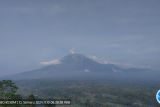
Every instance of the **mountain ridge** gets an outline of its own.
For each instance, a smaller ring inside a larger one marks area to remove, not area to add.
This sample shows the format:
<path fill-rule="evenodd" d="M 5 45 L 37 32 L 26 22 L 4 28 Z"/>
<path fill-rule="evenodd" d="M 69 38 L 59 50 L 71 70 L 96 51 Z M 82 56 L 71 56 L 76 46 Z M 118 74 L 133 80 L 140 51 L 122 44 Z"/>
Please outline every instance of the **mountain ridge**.
<path fill-rule="evenodd" d="M 73 53 L 75 54 L 70 54 L 65 56 L 60 59 L 60 63 L 58 64 L 47 65 L 47 66 L 37 69 L 9 76 L 6 78 L 17 79 L 33 79 L 46 78 L 61 79 L 66 78 L 70 79 L 75 78 L 120 78 L 118 77 L 127 78 L 137 77 L 140 75 L 144 75 L 144 73 L 148 73 L 145 71 L 149 71 L 149 69 L 131 68 L 126 68 L 128 69 L 122 68 L 113 64 L 103 64 L 96 61 L 81 54 Z M 150 76 L 150 74 L 145 74 L 148 76 Z"/>

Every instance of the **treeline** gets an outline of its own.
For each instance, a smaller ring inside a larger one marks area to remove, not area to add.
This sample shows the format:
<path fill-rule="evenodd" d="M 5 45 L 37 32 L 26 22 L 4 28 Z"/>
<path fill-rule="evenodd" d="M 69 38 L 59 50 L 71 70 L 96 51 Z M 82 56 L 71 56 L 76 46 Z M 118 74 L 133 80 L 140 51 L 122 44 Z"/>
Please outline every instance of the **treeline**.
<path fill-rule="evenodd" d="M 52 81 L 54 80 L 46 81 L 27 81 L 29 84 L 23 81 L 19 81 L 22 83 L 20 85 L 17 81 L 15 85 L 11 80 L 2 80 L 4 81 L 0 81 L 0 99 L 1 101 L 14 100 L 23 100 L 34 101 L 38 99 L 38 97 L 42 96 L 45 98 L 66 99 L 71 99 L 71 105 L 0 105 L 0 107 L 55 107 L 56 106 L 61 107 L 157 107 L 159 106 L 157 102 L 156 103 L 155 95 L 159 85 L 148 85 L 150 84 L 144 85 L 122 84 L 116 84 L 109 82 L 111 83 L 100 82 L 76 81 Z M 28 95 L 30 94 L 27 94 L 32 92 L 34 94 Z M 19 86 L 17 88 L 16 84 Z M 19 91 L 18 88 L 19 87 L 20 87 Z"/>
<path fill-rule="evenodd" d="M 29 95 L 28 96 L 27 98 L 23 98 L 20 94 L 17 94 L 18 87 L 17 87 L 15 83 L 10 80 L 4 80 L 0 81 L 0 100 L 1 102 L 6 101 L 25 101 L 23 100 L 28 101 L 36 101 L 36 99 L 34 95 L 33 94 Z M 32 104 L 28 105 L 16 104 L 0 104 L 0 107 L 38 107 L 38 105 Z M 43 107 L 55 107 L 55 105 L 43 105 Z"/>
<path fill-rule="evenodd" d="M 154 83 L 151 84 L 143 82 L 141 83 L 132 82 L 126 83 L 122 81 L 122 82 L 107 81 L 85 81 L 87 80 L 79 81 L 67 81 L 41 80 L 34 80 L 36 81 L 31 80 L 34 82 L 26 81 L 31 83 L 28 87 L 24 86 L 25 81 L 18 85 L 22 88 L 21 93 L 26 93 L 26 91 L 31 92 L 38 96 L 42 96 L 52 98 L 67 98 L 71 99 L 72 104 L 69 106 L 62 106 L 65 107 L 155 107 L 159 106 L 155 98 L 155 95 L 159 85 Z M 57 107 L 63 107 L 61 106 L 57 105 L 59 106 Z"/>

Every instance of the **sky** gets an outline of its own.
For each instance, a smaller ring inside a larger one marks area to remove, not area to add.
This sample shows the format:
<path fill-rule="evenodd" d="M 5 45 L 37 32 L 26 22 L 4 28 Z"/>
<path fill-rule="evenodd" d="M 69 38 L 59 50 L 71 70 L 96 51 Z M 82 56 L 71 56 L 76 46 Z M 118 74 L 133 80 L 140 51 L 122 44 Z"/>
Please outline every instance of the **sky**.
<path fill-rule="evenodd" d="M 94 56 L 111 63 L 115 63 L 130 66 L 152 68 L 150 69 L 160 70 L 160 23 L 160 0 L 0 0 L 0 76 L 4 75 L 27 71 L 45 66 L 40 62 L 46 61 L 50 61 L 58 58 L 58 59 L 68 54 L 70 49 L 74 49 L 76 53 L 80 53 L 89 56 Z"/>

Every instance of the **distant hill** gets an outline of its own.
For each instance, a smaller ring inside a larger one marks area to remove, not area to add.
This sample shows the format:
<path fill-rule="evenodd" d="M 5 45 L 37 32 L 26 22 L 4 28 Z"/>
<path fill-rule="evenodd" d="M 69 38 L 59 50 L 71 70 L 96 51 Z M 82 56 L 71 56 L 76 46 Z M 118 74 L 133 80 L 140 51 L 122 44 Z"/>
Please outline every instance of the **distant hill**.
<path fill-rule="evenodd" d="M 116 65 L 112 64 L 106 64 L 100 63 L 85 56 L 80 54 L 70 54 L 66 56 L 64 56 L 61 60 L 60 58 L 60 63 L 56 64 L 52 64 L 39 69 L 34 70 L 21 73 L 17 74 L 11 75 L 4 77 L 4 79 L 19 79 L 17 80 L 24 79 L 39 79 L 43 78 L 54 79 L 103 79 L 143 79 L 141 80 L 146 79 L 156 80 L 160 73 L 159 72 L 155 72 L 148 69 L 132 68 L 122 68 Z"/>

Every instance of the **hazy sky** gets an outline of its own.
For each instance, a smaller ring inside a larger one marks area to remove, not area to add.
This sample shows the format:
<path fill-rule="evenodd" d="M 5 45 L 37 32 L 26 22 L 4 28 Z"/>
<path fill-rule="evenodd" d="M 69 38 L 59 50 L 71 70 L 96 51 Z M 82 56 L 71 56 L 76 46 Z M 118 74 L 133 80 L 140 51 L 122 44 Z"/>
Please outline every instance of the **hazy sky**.
<path fill-rule="evenodd" d="M 71 48 L 75 48 L 77 53 L 81 53 L 87 55 L 94 55 L 98 57 L 106 60 L 110 62 L 137 66 L 144 67 L 148 67 L 160 70 L 160 0 L 0 0 L 0 71 L 1 75 L 12 73 L 25 71 L 37 68 L 43 66 L 39 63 L 42 61 L 46 61 L 58 58 L 68 54 Z"/>

